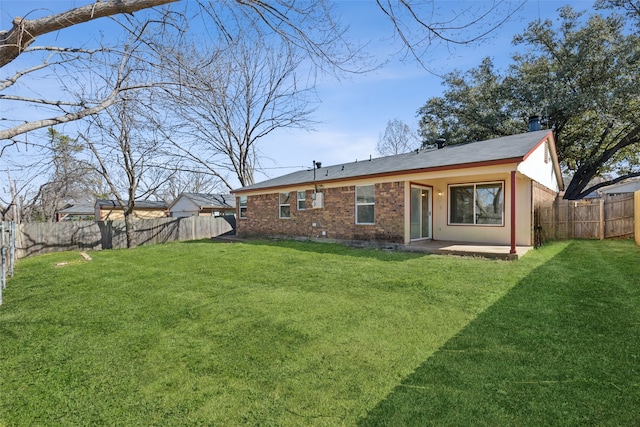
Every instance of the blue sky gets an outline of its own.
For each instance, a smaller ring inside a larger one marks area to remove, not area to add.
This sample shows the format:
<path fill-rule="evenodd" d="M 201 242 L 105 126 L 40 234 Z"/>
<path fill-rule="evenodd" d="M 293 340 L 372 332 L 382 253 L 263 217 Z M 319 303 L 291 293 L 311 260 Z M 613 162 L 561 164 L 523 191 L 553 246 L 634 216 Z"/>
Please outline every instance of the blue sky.
<path fill-rule="evenodd" d="M 396 57 L 384 67 L 366 74 L 348 76 L 340 80 L 322 78 L 317 88 L 320 103 L 314 117 L 318 122 L 314 131 L 294 130 L 274 133 L 261 143 L 260 150 L 264 174 L 256 174 L 257 181 L 312 166 L 312 160 L 321 161 L 326 165 L 353 161 L 376 155 L 375 147 L 379 137 L 384 131 L 388 120 L 397 118 L 417 129 L 416 111 L 431 97 L 440 96 L 443 90 L 440 78 L 420 67 L 410 59 L 404 62 Z M 441 46 L 432 48 L 424 59 L 435 72 L 445 74 L 455 69 L 464 70 L 477 66 L 484 57 L 489 56 L 499 68 L 507 65 L 515 49 L 511 44 L 512 37 L 524 30 L 529 22 L 536 19 L 554 19 L 558 7 L 568 4 L 579 10 L 590 9 L 594 2 L 590 0 L 570 1 L 530 0 L 507 23 L 480 45 L 456 47 L 451 51 Z M 388 20 L 382 15 L 372 0 L 335 1 L 336 8 L 342 15 L 342 22 L 350 26 L 353 37 L 370 43 L 369 53 L 374 54 L 381 60 L 387 59 L 393 50 L 392 33 Z M 56 12 L 90 3 L 86 0 L 54 0 L 44 1 L 22 0 L 0 0 L 0 29 L 9 29 L 15 15 L 24 16 L 29 11 L 45 8 L 31 16 L 42 15 L 47 11 Z M 70 28 L 50 37 L 67 40 L 84 40 L 109 30 L 109 20 L 102 19 L 76 28 Z M 489 1 L 452 1 L 436 0 L 433 4 L 435 12 L 446 14 L 461 8 L 480 8 L 488 6 Z M 6 160 L 0 159 L 0 171 Z"/>

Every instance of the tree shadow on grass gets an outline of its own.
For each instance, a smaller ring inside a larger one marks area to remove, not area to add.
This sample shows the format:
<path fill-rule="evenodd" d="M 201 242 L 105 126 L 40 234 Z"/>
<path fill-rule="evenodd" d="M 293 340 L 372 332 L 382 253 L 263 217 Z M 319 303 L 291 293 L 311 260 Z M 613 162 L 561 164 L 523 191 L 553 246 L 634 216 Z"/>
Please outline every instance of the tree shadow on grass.
<path fill-rule="evenodd" d="M 611 255 L 596 249 L 609 247 L 589 242 L 572 242 L 556 256 L 532 272 L 499 301 L 480 315 L 411 374 L 359 422 L 359 426 L 492 425 L 640 425 L 640 339 L 640 290 L 636 280 L 640 275 L 639 251 L 632 245 Z"/>

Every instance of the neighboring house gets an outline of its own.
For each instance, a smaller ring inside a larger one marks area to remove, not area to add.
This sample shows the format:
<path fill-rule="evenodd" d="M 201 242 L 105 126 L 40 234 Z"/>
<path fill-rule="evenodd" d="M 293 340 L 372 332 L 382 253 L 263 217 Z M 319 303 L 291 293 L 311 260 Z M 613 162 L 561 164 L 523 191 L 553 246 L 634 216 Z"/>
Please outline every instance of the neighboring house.
<path fill-rule="evenodd" d="M 438 148 L 332 166 L 314 168 L 289 174 L 235 190 L 238 209 L 237 232 L 239 236 L 271 236 L 324 237 L 342 240 L 365 240 L 409 244 L 427 239 L 509 245 L 512 254 L 516 252 L 516 246 L 534 246 L 534 207 L 552 204 L 563 185 L 552 131 L 535 131 L 517 135 L 458 145 L 439 144 Z"/>
<path fill-rule="evenodd" d="M 636 191 L 640 191 L 640 179 L 630 179 L 623 182 L 602 187 L 596 191 L 602 196 L 613 196 L 617 195 L 635 193 Z"/>
<path fill-rule="evenodd" d="M 92 203 L 88 202 L 86 203 L 77 203 L 72 205 L 68 205 L 63 209 L 56 212 L 56 221 L 60 222 L 65 221 L 80 220 L 84 220 L 93 221 L 95 213 L 94 206 Z"/>
<path fill-rule="evenodd" d="M 169 206 L 169 212 L 172 217 L 203 216 L 223 216 L 235 214 L 236 206 L 236 201 L 234 196 L 229 194 L 216 194 L 194 193 L 183 193 Z"/>
<path fill-rule="evenodd" d="M 167 217 L 168 211 L 168 205 L 162 201 L 148 201 L 136 201 L 133 214 L 134 218 L 139 219 L 162 218 Z M 96 221 L 117 220 L 124 220 L 124 210 L 122 206 L 120 206 L 116 200 L 110 200 L 98 199 L 94 206 Z"/>

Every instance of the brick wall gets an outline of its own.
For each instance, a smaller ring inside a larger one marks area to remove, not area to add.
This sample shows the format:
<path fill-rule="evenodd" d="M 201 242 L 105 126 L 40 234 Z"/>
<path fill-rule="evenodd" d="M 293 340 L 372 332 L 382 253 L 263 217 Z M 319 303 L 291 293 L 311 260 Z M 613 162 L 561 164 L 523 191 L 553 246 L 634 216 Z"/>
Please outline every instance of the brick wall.
<path fill-rule="evenodd" d="M 375 192 L 374 225 L 360 225 L 355 223 L 355 185 L 321 189 L 324 196 L 324 208 L 311 209 L 312 190 L 306 190 L 306 209 L 298 210 L 296 196 L 298 192 L 291 192 L 290 204 L 291 214 L 289 219 L 279 219 L 279 193 L 274 193 L 251 196 L 247 197 L 247 218 L 237 220 L 237 235 L 242 236 L 283 236 L 338 239 L 343 240 L 358 240 L 396 242 L 404 242 L 404 182 L 375 183 Z"/>

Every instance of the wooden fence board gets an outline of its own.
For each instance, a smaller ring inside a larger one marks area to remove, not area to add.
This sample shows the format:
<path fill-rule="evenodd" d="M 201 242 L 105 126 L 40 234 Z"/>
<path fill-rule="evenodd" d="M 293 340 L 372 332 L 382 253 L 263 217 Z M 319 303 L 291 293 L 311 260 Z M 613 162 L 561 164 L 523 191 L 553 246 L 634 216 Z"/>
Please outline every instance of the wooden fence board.
<path fill-rule="evenodd" d="M 71 250 L 96 250 L 118 248 L 126 248 L 125 221 L 70 221 L 53 223 L 28 223 L 19 225 L 17 231 L 16 256 L 20 258 L 32 255 Z M 134 220 L 134 246 L 163 243 L 175 241 L 206 239 L 233 232 L 235 228 L 235 219 L 231 217 L 197 217 L 145 219 Z"/>
<path fill-rule="evenodd" d="M 536 208 L 535 214 L 536 218 L 536 226 L 540 228 L 543 240 L 556 239 L 568 239 L 572 238 L 583 239 L 628 238 L 633 237 L 635 224 L 634 215 L 634 194 L 624 195 L 608 196 L 602 199 L 595 199 L 574 201 L 558 198 L 553 205 Z"/>

